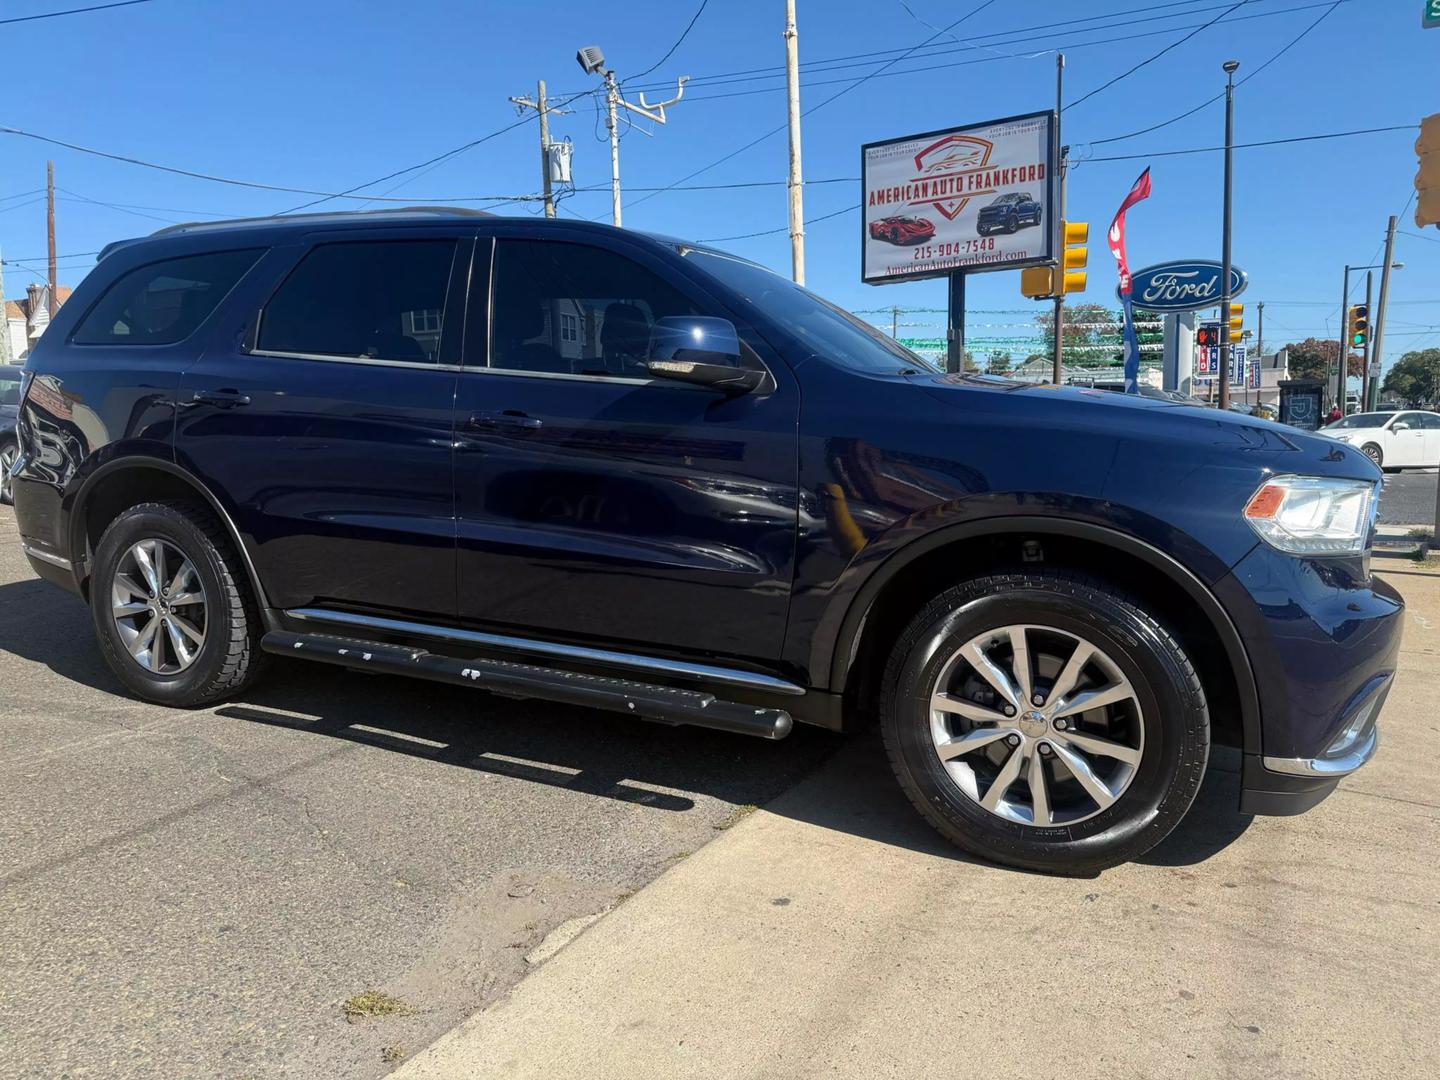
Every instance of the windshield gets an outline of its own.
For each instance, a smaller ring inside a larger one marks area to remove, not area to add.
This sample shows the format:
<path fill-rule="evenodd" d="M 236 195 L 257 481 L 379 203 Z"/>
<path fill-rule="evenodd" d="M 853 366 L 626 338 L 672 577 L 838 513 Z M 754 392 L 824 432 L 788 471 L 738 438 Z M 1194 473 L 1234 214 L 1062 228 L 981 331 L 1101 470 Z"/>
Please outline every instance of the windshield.
<path fill-rule="evenodd" d="M 1383 426 L 1396 414 L 1390 413 L 1359 413 L 1344 418 L 1328 426 L 1329 429 L 1372 428 Z"/>
<path fill-rule="evenodd" d="M 18 406 L 20 399 L 21 370 L 17 367 L 14 372 L 0 370 L 0 407 L 11 406 Z"/>
<path fill-rule="evenodd" d="M 848 366 L 876 372 L 896 373 L 906 369 L 934 372 L 938 369 L 864 321 L 769 270 L 737 258 L 691 248 L 681 248 L 682 253 L 807 344 L 816 353 Z"/>

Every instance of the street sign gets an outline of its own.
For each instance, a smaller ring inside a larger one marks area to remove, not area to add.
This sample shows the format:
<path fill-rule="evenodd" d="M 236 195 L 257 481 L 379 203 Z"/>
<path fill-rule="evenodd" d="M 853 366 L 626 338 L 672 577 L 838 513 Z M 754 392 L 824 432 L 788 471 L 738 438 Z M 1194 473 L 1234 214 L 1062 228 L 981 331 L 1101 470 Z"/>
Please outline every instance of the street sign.
<path fill-rule="evenodd" d="M 1422 15 L 1422 28 L 1440 28 L 1440 0 L 1425 0 Z"/>
<path fill-rule="evenodd" d="M 1194 370 L 1194 380 L 1204 382 L 1210 382 L 1219 374 L 1221 346 L 1197 346 Z M 1246 384 L 1247 346 L 1240 344 L 1230 346 L 1230 358 L 1229 381 L 1231 388 L 1243 388 Z M 1258 389 L 1258 363 L 1252 365 L 1249 373 L 1251 386 Z"/>
<path fill-rule="evenodd" d="M 862 280 L 870 284 L 1037 265 L 1055 258 L 1055 118 L 1053 112 L 1042 112 L 867 144 L 862 147 Z"/>
<path fill-rule="evenodd" d="M 1220 303 L 1222 296 L 1221 276 L 1222 264 L 1208 260 L 1176 260 L 1143 268 L 1133 273 L 1132 295 L 1135 306 L 1146 310 L 1168 312 L 1188 311 L 1214 307 Z M 1235 298 L 1244 292 L 1249 280 L 1245 272 L 1231 264 L 1231 299 Z"/>

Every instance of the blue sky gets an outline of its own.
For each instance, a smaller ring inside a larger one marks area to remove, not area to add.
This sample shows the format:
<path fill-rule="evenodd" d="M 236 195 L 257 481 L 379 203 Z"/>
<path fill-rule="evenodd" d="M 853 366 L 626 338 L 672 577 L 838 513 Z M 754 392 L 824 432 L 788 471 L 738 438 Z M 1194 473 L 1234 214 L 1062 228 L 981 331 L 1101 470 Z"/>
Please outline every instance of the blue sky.
<path fill-rule="evenodd" d="M 0 124 L 197 172 L 334 192 L 428 159 L 517 120 L 508 99 L 546 77 L 553 98 L 595 86 L 573 60 L 578 45 L 599 44 L 622 79 L 654 65 L 677 40 L 700 0 L 619 4 L 345 0 L 152 0 L 131 7 L 0 26 L 6 90 Z M 1314 0 L 1250 0 L 1182 43 L 1235 0 L 1095 0 L 1043 3 L 997 0 L 925 50 L 881 73 L 877 64 L 805 72 L 801 106 L 811 108 L 867 73 L 874 76 L 804 119 L 804 164 L 807 186 L 807 219 L 857 205 L 860 143 L 1052 106 L 1055 47 L 1067 52 L 1064 138 L 1083 158 L 1070 176 L 1069 217 L 1092 223 L 1091 289 L 1079 299 L 1113 304 L 1114 265 L 1103 245 L 1103 228 L 1141 168 L 1152 165 L 1153 196 L 1129 215 L 1131 265 L 1220 254 L 1221 155 L 1147 156 L 1222 141 L 1223 105 L 1218 102 L 1158 131 L 1117 142 L 1095 143 L 1170 119 L 1223 89 L 1222 60 L 1239 59 L 1243 78 L 1332 7 Z M 1378 262 L 1386 215 L 1400 213 L 1412 191 L 1414 128 L 1394 132 L 1236 151 L 1234 260 L 1250 273 L 1245 325 L 1266 300 L 1266 345 L 1334 331 L 1341 264 Z M 1237 143 L 1403 124 L 1440 109 L 1440 31 L 1420 29 L 1420 0 L 1343 0 L 1300 41 L 1237 92 Z M 783 61 L 781 0 L 711 0 L 673 56 L 637 86 L 688 73 L 696 80 L 663 129 L 637 122 L 622 138 L 622 177 L 627 189 L 668 185 L 785 123 L 783 78 L 702 82 L 716 75 L 779 71 Z M 176 220 L 282 212 L 307 198 L 193 180 L 0 134 L 0 251 L 43 272 L 44 204 L 24 194 L 43 187 L 46 157 L 57 164 L 59 252 L 81 253 Z M 914 47 L 981 3 L 976 0 L 798 0 L 801 63 Z M 701 239 L 784 228 L 786 190 L 779 186 L 626 195 L 625 225 Z M 368 190 L 421 199 L 526 194 L 538 189 L 537 133 L 530 122 L 442 163 Z M 859 283 L 859 214 L 847 212 L 808 228 L 808 285 L 851 309 L 943 307 L 940 281 L 873 287 Z M 1407 349 L 1440 345 L 1440 237 L 1420 240 L 1408 209 L 1401 217 L 1386 352 L 1391 362 Z M 1020 297 L 1016 271 L 970 278 L 971 333 L 1011 334 L 1004 324 L 1029 322 L 1031 305 Z M 576 184 L 607 186 L 609 159 L 592 97 L 552 121 L 552 137 L 573 139 Z M 787 140 L 780 133 L 692 179 L 691 185 L 784 180 Z M 720 245 L 784 271 L 789 262 L 784 231 Z M 1 20 L 104 0 L 6 0 Z M 573 194 L 565 211 L 608 220 L 609 189 Z M 1077 99 L 1176 41 L 1166 54 L 1082 102 Z M 76 283 L 93 260 L 62 259 L 61 281 Z M 9 264 L 5 291 L 14 298 L 33 276 Z M 909 315 L 910 333 L 924 337 L 936 315 Z"/>

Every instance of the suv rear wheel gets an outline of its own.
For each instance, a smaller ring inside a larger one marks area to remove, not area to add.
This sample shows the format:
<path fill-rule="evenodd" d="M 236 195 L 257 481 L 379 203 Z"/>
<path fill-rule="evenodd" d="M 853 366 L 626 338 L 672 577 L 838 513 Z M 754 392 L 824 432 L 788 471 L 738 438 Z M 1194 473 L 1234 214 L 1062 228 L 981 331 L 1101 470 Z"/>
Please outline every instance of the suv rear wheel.
<path fill-rule="evenodd" d="M 1091 873 L 1136 857 L 1160 841 L 1178 823 L 1197 795 L 1208 759 L 1209 717 L 1203 688 L 1186 653 L 1155 617 L 1104 582 L 1060 571 L 999 574 L 966 582 L 943 593 L 910 622 L 888 664 L 883 686 L 882 725 L 887 751 L 900 784 L 924 817 L 953 843 L 986 859 L 1034 870 L 1071 874 Z"/>
<path fill-rule="evenodd" d="M 238 558 L 219 523 L 202 507 L 183 503 L 155 502 L 131 507 L 108 525 L 98 545 L 90 588 L 91 607 L 100 647 L 110 668 L 136 695 L 162 704 L 185 707 L 204 705 L 239 690 L 254 678 L 260 662 L 258 612 Z"/>
<path fill-rule="evenodd" d="M 10 438 L 0 438 L 0 504 L 9 505 L 13 502 L 12 482 L 10 472 L 18 457 L 18 449 L 16 443 Z"/>

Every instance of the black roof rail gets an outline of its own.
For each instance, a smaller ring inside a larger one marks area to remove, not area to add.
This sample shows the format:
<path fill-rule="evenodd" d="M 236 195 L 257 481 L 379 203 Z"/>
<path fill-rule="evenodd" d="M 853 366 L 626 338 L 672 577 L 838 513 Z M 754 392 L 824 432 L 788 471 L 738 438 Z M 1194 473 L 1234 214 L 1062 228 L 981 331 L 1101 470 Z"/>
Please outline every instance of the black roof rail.
<path fill-rule="evenodd" d="M 486 211 L 471 208 L 427 205 L 417 205 L 373 210 L 336 210 L 294 215 L 265 215 L 253 217 L 190 222 L 167 226 L 151 233 L 152 237 L 217 228 L 245 225 L 299 223 L 332 220 L 350 220 L 359 217 L 397 216 L 401 215 L 447 217 L 453 216 L 474 217 L 489 217 L 496 216 Z"/>

